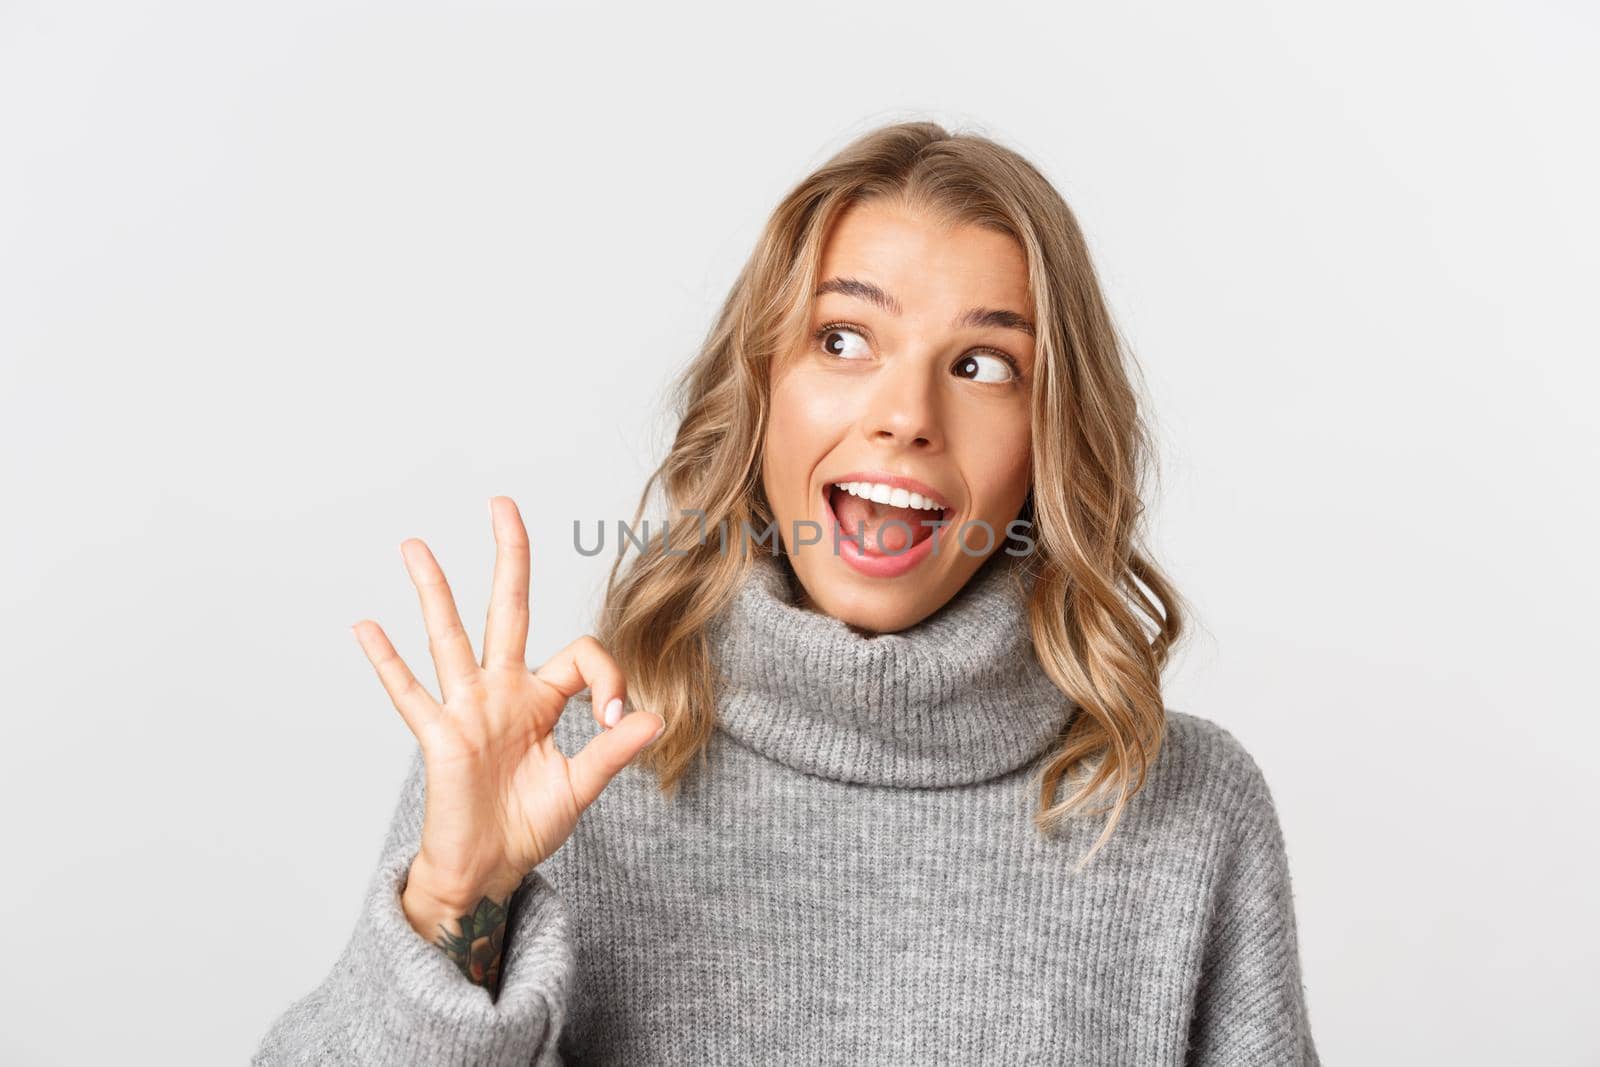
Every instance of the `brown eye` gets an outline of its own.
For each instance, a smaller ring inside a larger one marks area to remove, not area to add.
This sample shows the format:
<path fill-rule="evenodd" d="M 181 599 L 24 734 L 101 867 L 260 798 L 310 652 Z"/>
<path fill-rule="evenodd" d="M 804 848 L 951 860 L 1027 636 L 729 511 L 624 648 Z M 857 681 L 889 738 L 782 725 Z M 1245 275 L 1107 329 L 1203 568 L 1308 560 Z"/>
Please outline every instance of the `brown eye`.
<path fill-rule="evenodd" d="M 1004 383 L 1016 376 L 1009 361 L 988 353 L 973 353 L 963 357 L 955 366 L 954 372 L 957 376 L 980 382 Z"/>
<path fill-rule="evenodd" d="M 818 331 L 818 337 L 824 350 L 830 355 L 843 359 L 858 359 L 870 353 L 863 336 L 854 330 L 838 326 L 831 326 Z"/>

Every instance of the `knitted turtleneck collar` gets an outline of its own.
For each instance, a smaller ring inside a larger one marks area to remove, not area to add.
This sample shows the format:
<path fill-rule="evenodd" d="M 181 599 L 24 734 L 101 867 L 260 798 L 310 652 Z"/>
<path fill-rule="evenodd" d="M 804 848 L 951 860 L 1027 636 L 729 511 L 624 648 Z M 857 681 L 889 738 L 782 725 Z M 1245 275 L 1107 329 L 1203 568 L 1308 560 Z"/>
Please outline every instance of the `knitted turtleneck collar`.
<path fill-rule="evenodd" d="M 798 606 L 798 584 L 785 558 L 758 551 L 734 600 L 708 629 L 712 659 L 725 679 L 718 703 L 718 726 L 748 747 L 799 770 L 837 780 L 900 787 L 954 786 L 991 779 L 1023 766 L 1049 747 L 1069 718 L 1074 706 L 1051 682 L 1035 656 L 1024 611 L 1030 581 L 1015 557 L 996 551 L 946 604 L 916 625 L 896 633 L 862 636 L 834 617 Z"/>

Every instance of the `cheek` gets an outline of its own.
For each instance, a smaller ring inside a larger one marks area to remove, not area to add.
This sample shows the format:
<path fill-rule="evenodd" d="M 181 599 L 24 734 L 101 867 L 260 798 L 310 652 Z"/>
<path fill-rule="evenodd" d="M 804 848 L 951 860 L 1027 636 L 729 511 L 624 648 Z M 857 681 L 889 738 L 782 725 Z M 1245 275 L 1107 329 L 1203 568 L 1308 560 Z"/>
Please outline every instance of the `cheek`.
<path fill-rule="evenodd" d="M 857 401 L 853 392 L 847 383 L 831 380 L 828 376 L 810 373 L 803 366 L 786 375 L 774 384 L 771 394 L 771 422 L 775 434 L 780 433 L 797 444 L 825 438 L 850 422 Z"/>
<path fill-rule="evenodd" d="M 1027 422 L 991 425 L 979 439 L 988 443 L 988 447 L 972 452 L 963 466 L 969 481 L 977 510 L 998 521 L 1009 520 L 1025 499 L 1031 482 L 1031 434 Z"/>
<path fill-rule="evenodd" d="M 848 416 L 840 397 L 829 397 L 803 374 L 793 373 L 773 384 L 763 456 L 763 475 L 769 500 L 776 509 L 806 508 L 810 475 L 838 438 L 841 421 Z"/>

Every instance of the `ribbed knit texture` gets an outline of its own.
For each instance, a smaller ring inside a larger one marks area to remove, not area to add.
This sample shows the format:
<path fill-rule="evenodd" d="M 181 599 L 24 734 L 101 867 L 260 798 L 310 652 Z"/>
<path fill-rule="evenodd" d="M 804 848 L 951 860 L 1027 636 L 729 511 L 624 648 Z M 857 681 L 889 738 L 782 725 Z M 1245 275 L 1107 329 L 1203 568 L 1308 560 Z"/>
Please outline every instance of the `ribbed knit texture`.
<path fill-rule="evenodd" d="M 706 770 L 693 769 L 670 801 L 642 769 L 628 766 L 582 817 L 572 838 L 528 878 L 515 897 L 499 999 L 471 983 L 406 921 L 398 899 L 420 838 L 424 783 L 420 753 L 414 758 L 355 931 L 327 979 L 276 1019 L 254 1063 L 713 1064 L 808 1063 L 1317 1064 L 1303 995 L 1288 863 L 1276 813 L 1260 767 L 1224 728 L 1171 709 L 1161 755 L 1109 842 L 1081 873 L 1071 868 L 1100 830 L 1101 819 L 1076 820 L 1045 838 L 1032 824 L 1039 802 L 1030 774 L 1075 710 L 1043 673 L 1026 635 L 1026 573 L 1000 553 L 936 614 L 901 633 L 867 636 L 797 604 L 786 562 L 757 554 L 748 581 L 708 634 L 724 682 Z M 586 695 L 571 700 L 555 731 L 569 755 L 600 731 Z"/>

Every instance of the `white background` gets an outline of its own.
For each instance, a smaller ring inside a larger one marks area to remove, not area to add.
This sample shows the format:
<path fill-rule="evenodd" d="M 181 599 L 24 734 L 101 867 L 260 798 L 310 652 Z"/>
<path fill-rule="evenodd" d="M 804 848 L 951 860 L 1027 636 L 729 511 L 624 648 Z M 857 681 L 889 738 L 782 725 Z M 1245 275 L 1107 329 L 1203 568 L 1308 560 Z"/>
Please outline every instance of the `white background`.
<path fill-rule="evenodd" d="M 1199 613 L 1195 637 L 1170 675 L 1170 704 L 1233 730 L 1267 772 L 1289 845 L 1313 1033 L 1327 1063 L 1595 1063 L 1597 706 L 1589 669 L 1596 640 L 1596 266 L 1595 9 L 1575 2 L 1028 5 L 649 5 L 19 3 L 0 8 L 0 344 L 3 355 L 4 573 L 0 1056 L 6 1063 L 242 1062 L 275 1016 L 328 972 L 352 925 L 412 744 L 347 626 L 374 617 L 430 680 L 422 621 L 396 545 L 420 535 L 442 559 L 470 627 L 481 628 L 493 556 L 486 497 L 509 493 L 528 516 L 534 547 L 534 664 L 589 627 L 606 563 L 571 550 L 570 521 L 626 516 L 670 429 L 662 390 L 693 353 L 765 217 L 792 183 L 853 136 L 883 121 L 921 117 L 991 135 L 1029 155 L 1058 185 L 1086 229 L 1116 316 L 1144 370 L 1164 456 L 1151 543 Z"/>

